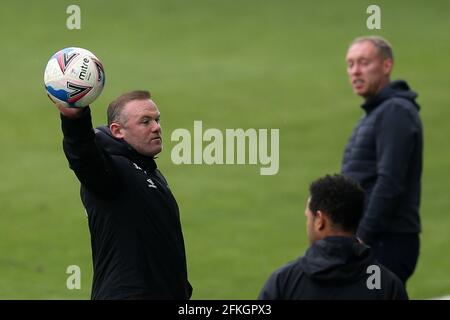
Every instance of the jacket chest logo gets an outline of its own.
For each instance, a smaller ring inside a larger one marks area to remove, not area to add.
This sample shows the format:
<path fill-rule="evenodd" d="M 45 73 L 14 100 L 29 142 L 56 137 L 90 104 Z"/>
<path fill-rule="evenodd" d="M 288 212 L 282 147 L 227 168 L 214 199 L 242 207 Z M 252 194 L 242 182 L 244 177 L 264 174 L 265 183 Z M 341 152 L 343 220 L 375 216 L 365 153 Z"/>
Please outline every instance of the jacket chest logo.
<path fill-rule="evenodd" d="M 147 179 L 148 185 L 149 188 L 153 188 L 157 189 L 157 188 L 153 181 L 149 178 Z"/>
<path fill-rule="evenodd" d="M 140 167 L 135 163 L 133 161 L 133 164 L 136 170 L 139 170 L 145 173 L 145 175 L 147 175 L 146 183 L 147 182 L 148 184 L 146 185 L 150 188 L 154 188 L 157 189 L 157 187 L 153 181 L 152 179 L 148 178 L 148 176 L 147 172 Z"/>

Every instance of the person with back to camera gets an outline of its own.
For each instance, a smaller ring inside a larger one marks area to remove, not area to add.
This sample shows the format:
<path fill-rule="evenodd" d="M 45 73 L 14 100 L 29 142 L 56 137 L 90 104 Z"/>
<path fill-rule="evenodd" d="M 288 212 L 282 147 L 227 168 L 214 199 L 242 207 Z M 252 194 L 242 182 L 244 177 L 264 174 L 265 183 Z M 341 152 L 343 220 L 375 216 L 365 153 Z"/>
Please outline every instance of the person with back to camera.
<path fill-rule="evenodd" d="M 260 300 L 341 299 L 388 300 L 404 300 L 408 298 L 405 288 L 397 276 L 375 260 L 372 249 L 359 241 L 356 236 L 356 231 L 364 209 L 364 192 L 357 182 L 342 175 L 327 176 L 313 182 L 310 187 L 310 196 L 306 204 L 305 214 L 306 218 L 306 230 L 310 245 L 304 255 L 273 272 L 258 295 Z"/>

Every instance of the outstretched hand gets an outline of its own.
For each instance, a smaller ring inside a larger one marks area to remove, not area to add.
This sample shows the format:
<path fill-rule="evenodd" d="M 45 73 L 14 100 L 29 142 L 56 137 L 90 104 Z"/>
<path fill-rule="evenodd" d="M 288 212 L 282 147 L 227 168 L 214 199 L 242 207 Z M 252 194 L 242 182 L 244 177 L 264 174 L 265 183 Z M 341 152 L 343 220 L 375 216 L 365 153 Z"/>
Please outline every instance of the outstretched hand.
<path fill-rule="evenodd" d="M 83 110 L 83 108 L 70 108 L 63 105 L 62 103 L 54 102 L 56 107 L 59 109 L 60 113 L 66 117 L 71 118 L 79 118 Z M 53 101 L 51 98 L 49 99 Z"/>

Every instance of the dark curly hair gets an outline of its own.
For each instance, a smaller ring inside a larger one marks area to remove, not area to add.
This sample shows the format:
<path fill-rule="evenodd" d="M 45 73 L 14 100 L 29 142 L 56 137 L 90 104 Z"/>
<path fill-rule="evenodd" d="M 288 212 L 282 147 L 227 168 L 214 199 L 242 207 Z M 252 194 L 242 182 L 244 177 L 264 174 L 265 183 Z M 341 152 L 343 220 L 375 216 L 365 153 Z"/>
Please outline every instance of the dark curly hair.
<path fill-rule="evenodd" d="M 355 233 L 364 212 L 365 200 L 365 193 L 359 184 L 354 180 L 343 175 L 335 174 L 337 175 L 327 175 L 311 183 L 310 188 L 310 197 L 309 208 L 314 215 L 319 210 L 328 215 L 334 226 L 349 232 Z"/>

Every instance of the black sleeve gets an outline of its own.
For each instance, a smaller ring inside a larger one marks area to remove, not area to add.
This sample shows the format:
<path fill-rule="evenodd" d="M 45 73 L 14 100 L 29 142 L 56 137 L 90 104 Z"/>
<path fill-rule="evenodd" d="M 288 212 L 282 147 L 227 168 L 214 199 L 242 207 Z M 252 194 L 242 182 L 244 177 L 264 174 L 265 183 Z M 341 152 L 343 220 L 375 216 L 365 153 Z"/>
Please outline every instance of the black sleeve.
<path fill-rule="evenodd" d="M 397 205 L 406 188 L 408 164 L 416 141 L 415 135 L 416 129 L 412 115 L 404 106 L 392 104 L 387 107 L 376 123 L 376 132 L 377 180 L 368 202 L 367 208 L 358 230 L 358 235 L 365 241 L 369 243 L 371 238 L 382 231 L 388 217 L 395 214 Z"/>
<path fill-rule="evenodd" d="M 112 191 L 116 183 L 108 157 L 97 146 L 95 140 L 95 133 L 92 124 L 90 108 L 86 107 L 79 118 L 73 119 L 65 117 L 61 113 L 61 119 L 62 131 L 64 136 L 63 143 L 63 148 L 70 167 L 75 173 L 79 181 L 88 189 L 98 195 L 107 196 L 112 196 Z"/>
<path fill-rule="evenodd" d="M 402 282 L 396 277 L 394 280 L 393 284 L 392 293 L 392 300 L 409 300 L 409 298 L 405 288 Z"/>
<path fill-rule="evenodd" d="M 269 278 L 260 292 L 258 298 L 258 300 L 275 300 L 280 299 L 280 294 L 278 288 L 279 287 L 278 282 L 278 274 L 277 272 L 273 272 Z"/>

